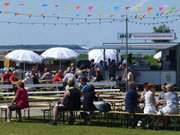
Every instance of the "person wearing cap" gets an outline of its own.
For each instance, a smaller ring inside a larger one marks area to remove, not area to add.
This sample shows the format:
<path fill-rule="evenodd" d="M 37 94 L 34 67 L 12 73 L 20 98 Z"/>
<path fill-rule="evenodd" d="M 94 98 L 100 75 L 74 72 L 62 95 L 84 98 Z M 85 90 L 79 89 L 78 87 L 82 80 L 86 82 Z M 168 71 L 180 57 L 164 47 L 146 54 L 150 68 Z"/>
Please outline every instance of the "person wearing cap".
<path fill-rule="evenodd" d="M 17 112 L 19 116 L 19 121 L 23 120 L 22 119 L 21 113 L 21 109 L 28 108 L 29 106 L 28 95 L 27 91 L 24 87 L 24 83 L 22 81 L 18 81 L 16 85 L 17 89 L 16 90 L 15 98 L 12 100 L 10 105 L 8 105 L 8 110 L 7 108 L 8 113 L 8 117 L 7 121 L 9 122 L 11 121 L 11 117 L 12 111 L 17 111 Z"/>
<path fill-rule="evenodd" d="M 144 114 L 156 114 L 157 112 L 155 98 L 155 87 L 156 87 L 154 83 L 148 83 L 148 87 L 147 85 L 148 91 L 146 93 L 144 98 L 145 100 Z"/>
<path fill-rule="evenodd" d="M 161 110 L 160 108 L 159 113 L 168 114 L 174 114 L 178 113 L 178 109 L 179 111 L 178 106 L 179 101 L 178 99 L 178 95 L 174 90 L 174 86 L 171 84 L 167 84 L 166 87 L 167 92 L 166 92 L 164 96 L 165 101 L 165 105 Z"/>

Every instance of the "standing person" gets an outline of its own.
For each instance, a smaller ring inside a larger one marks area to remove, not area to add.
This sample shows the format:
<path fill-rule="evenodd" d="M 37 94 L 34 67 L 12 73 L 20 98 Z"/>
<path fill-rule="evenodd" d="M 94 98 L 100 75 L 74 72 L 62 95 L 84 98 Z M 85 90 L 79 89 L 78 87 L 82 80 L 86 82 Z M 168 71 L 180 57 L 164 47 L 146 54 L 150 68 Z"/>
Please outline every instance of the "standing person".
<path fill-rule="evenodd" d="M 165 104 L 165 105 L 161 110 L 160 108 L 160 113 L 167 114 L 175 114 L 179 112 L 178 105 L 179 101 L 178 99 L 178 95 L 174 90 L 174 88 L 172 84 L 167 84 L 166 87 L 167 92 L 164 94 Z"/>
<path fill-rule="evenodd" d="M 126 63 L 123 63 L 122 67 L 123 69 L 122 81 L 124 82 L 128 82 L 126 81 L 130 82 L 134 82 L 135 80 L 135 78 L 133 72 L 129 69 L 128 68 Z"/>
<path fill-rule="evenodd" d="M 113 80 L 114 81 L 116 77 L 116 68 L 117 68 L 115 60 L 112 60 L 110 63 L 108 69 L 109 67 L 109 76 L 110 80 Z"/>
<path fill-rule="evenodd" d="M 94 79 L 94 81 L 98 81 L 96 82 L 103 81 L 104 80 L 103 76 L 99 68 L 97 68 L 96 71 L 96 75 Z"/>
<path fill-rule="evenodd" d="M 17 88 L 16 92 L 15 97 L 12 101 L 10 105 L 8 107 L 8 117 L 7 121 L 10 122 L 11 120 L 12 111 L 17 111 L 17 112 L 19 116 L 19 121 L 23 120 L 22 119 L 21 113 L 21 109 L 28 108 L 29 106 L 28 95 L 27 91 L 24 87 L 24 83 L 20 81 L 18 81 L 16 85 L 17 87 Z"/>
<path fill-rule="evenodd" d="M 105 65 L 103 60 L 101 60 L 98 64 L 97 66 L 103 78 L 105 77 Z"/>
<path fill-rule="evenodd" d="M 125 105 L 126 111 L 130 113 L 134 113 L 138 111 L 138 93 L 137 93 L 135 84 L 132 82 L 128 84 L 128 90 L 125 97 Z"/>
<path fill-rule="evenodd" d="M 154 83 L 149 83 L 147 89 L 148 87 L 148 90 L 145 95 L 145 101 L 144 114 L 156 114 L 157 112 L 155 98 L 155 89 L 156 87 Z"/>

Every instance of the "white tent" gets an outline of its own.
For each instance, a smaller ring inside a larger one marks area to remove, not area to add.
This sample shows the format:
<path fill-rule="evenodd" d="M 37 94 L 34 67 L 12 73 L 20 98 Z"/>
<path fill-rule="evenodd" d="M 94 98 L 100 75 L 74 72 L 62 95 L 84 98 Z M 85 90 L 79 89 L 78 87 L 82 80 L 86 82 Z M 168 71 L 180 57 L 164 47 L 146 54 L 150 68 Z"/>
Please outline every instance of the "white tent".
<path fill-rule="evenodd" d="M 93 62 L 98 63 L 102 60 L 104 60 L 104 55 L 105 53 L 105 60 L 107 61 L 109 59 L 113 60 L 117 60 L 117 51 L 114 49 L 105 49 L 105 52 L 104 51 L 104 49 L 94 49 L 88 52 L 88 56 L 89 60 L 95 59 L 93 60 L 95 61 Z"/>
<path fill-rule="evenodd" d="M 160 51 L 154 55 L 153 58 L 159 60 L 161 59 L 162 55 L 162 51 Z"/>

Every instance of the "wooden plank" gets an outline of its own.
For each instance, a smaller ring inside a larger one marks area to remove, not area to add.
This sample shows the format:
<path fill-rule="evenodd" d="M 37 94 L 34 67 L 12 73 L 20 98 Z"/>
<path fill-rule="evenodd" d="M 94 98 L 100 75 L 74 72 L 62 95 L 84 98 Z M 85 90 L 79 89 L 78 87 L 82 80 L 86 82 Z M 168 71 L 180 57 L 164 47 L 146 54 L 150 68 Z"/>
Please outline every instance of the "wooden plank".
<path fill-rule="evenodd" d="M 8 85 L 2 84 L 4 85 L 0 85 L 0 89 L 12 89 L 13 87 L 13 85 Z"/>

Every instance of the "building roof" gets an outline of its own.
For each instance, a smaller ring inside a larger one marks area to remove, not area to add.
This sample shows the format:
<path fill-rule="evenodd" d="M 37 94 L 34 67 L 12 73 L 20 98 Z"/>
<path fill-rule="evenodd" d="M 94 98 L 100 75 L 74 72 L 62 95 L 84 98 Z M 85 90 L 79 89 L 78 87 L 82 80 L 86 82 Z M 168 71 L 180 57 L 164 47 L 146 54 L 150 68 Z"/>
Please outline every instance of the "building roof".
<path fill-rule="evenodd" d="M 55 45 L 51 44 L 37 44 L 31 45 L 25 44 L 27 45 L 0 45 L 0 51 L 11 51 L 17 49 L 28 49 L 34 51 L 43 51 L 53 47 L 65 47 L 71 49 L 80 50 L 84 50 L 84 48 L 79 45 L 57 45 L 53 44 Z"/>
<path fill-rule="evenodd" d="M 128 43 L 128 49 L 131 50 L 154 50 L 161 49 L 161 50 L 169 48 L 169 47 L 173 47 L 174 46 L 179 45 L 179 43 Z M 97 47 L 93 47 L 90 49 L 116 49 L 125 50 L 126 48 L 126 44 L 124 43 L 103 43 L 103 46 Z"/>

